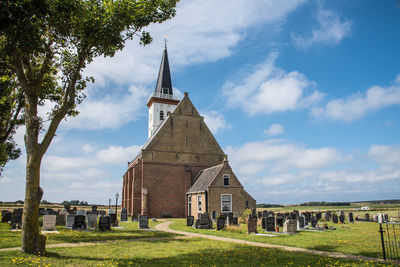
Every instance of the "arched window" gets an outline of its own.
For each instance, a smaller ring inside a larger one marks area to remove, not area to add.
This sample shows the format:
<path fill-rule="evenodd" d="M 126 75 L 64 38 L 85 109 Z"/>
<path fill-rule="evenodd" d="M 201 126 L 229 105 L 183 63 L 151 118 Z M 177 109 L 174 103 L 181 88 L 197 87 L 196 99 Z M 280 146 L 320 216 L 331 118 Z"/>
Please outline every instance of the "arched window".
<path fill-rule="evenodd" d="M 164 112 L 162 111 L 160 111 L 160 119 L 161 121 L 164 120 Z"/>

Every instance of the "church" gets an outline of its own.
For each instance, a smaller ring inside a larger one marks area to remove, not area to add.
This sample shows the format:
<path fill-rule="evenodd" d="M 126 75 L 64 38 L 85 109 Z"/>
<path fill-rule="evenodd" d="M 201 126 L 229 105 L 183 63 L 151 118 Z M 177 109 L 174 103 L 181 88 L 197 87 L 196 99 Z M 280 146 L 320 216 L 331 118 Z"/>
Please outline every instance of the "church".
<path fill-rule="evenodd" d="M 184 93 L 183 99 L 179 100 L 173 93 L 167 50 L 166 45 L 163 53 L 155 90 L 150 97 L 147 103 L 149 109 L 148 128 L 148 139 L 136 157 L 128 164 L 128 168 L 123 177 L 122 208 L 126 208 L 129 215 L 145 214 L 151 217 L 180 217 L 193 216 L 197 218 L 199 213 L 207 212 L 214 218 L 222 213 L 232 213 L 238 217 L 246 208 L 256 208 L 256 201 L 245 190 L 231 168 L 226 155 L 223 151 L 190 99 L 188 93 Z"/>

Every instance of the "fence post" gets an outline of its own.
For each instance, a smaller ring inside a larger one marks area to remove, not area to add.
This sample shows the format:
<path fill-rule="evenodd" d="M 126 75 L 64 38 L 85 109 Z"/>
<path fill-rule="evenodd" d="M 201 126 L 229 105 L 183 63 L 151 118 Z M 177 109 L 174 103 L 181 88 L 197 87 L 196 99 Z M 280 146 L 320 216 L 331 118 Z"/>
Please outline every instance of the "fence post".
<path fill-rule="evenodd" d="M 380 224 L 380 231 L 379 231 L 381 234 L 381 240 L 383 255 L 383 259 L 386 260 L 386 255 L 384 241 L 384 237 L 383 233 L 386 231 L 383 231 L 382 224 L 381 222 Z"/>

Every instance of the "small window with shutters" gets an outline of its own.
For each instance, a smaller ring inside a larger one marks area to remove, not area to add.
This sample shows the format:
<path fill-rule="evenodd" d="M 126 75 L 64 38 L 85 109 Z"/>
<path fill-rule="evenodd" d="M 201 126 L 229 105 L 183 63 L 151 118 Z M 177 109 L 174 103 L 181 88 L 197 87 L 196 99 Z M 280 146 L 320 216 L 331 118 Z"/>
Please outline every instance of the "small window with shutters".
<path fill-rule="evenodd" d="M 223 177 L 223 182 L 224 186 L 229 186 L 230 184 L 230 178 L 229 174 L 224 174 Z"/>
<path fill-rule="evenodd" d="M 162 111 L 160 111 L 160 121 L 164 120 L 164 112 Z"/>

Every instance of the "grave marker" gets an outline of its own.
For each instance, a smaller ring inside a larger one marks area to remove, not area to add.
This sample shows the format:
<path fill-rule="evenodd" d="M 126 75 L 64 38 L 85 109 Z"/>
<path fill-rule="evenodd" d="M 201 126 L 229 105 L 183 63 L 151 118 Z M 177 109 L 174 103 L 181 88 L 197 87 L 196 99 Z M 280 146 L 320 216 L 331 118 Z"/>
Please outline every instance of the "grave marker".
<path fill-rule="evenodd" d="M 74 217 L 76 216 L 73 214 L 69 214 L 71 215 L 67 215 L 66 223 L 66 227 L 68 228 L 72 228 L 73 225 L 75 220 Z"/>
<path fill-rule="evenodd" d="M 103 216 L 99 218 L 98 229 L 102 231 L 112 230 L 111 229 L 111 221 L 109 216 Z"/>
<path fill-rule="evenodd" d="M 187 226 L 192 226 L 194 223 L 194 216 L 187 216 Z M 132 217 L 133 219 L 133 216 Z"/>
<path fill-rule="evenodd" d="M 211 229 L 212 227 L 212 222 L 207 212 L 205 212 L 202 214 L 197 215 L 199 216 L 194 225 L 195 228 L 198 229 Z"/>
<path fill-rule="evenodd" d="M 121 221 L 127 221 L 128 219 L 127 210 L 126 208 L 122 208 L 121 213 Z"/>
<path fill-rule="evenodd" d="M 56 215 L 44 215 L 43 218 L 43 222 L 42 231 L 54 231 L 56 230 L 55 225 L 56 227 Z"/>
<path fill-rule="evenodd" d="M 148 226 L 148 216 L 146 215 L 140 215 L 138 216 L 139 222 L 139 229 L 146 229 L 150 228 Z"/>
<path fill-rule="evenodd" d="M 304 216 L 300 216 L 298 222 L 299 220 L 299 228 L 304 228 L 305 224 L 305 217 Z"/>
<path fill-rule="evenodd" d="M 251 232 L 258 233 L 257 228 L 257 217 L 249 215 L 248 219 L 247 220 L 247 231 L 249 235 Z"/>
<path fill-rule="evenodd" d="M 334 215 L 333 213 L 332 218 L 333 223 L 337 224 L 338 222 L 338 217 L 335 213 Z"/>
<path fill-rule="evenodd" d="M 74 224 L 73 222 L 72 229 L 75 230 L 85 230 L 87 228 L 86 221 L 86 216 L 82 215 L 75 215 L 74 220 Z"/>
<path fill-rule="evenodd" d="M 226 220 L 224 216 L 218 216 L 217 219 L 217 230 L 221 230 L 224 229 Z"/>
<path fill-rule="evenodd" d="M 271 232 L 275 231 L 275 218 L 270 216 L 266 218 L 266 231 L 273 231 Z"/>
<path fill-rule="evenodd" d="M 56 225 L 59 226 L 65 226 L 66 222 L 66 215 L 61 213 L 57 215 L 53 215 L 56 216 Z M 44 215 L 47 216 L 51 216 L 49 215 Z"/>
<path fill-rule="evenodd" d="M 91 213 L 93 214 L 89 214 L 87 215 L 88 223 L 88 227 L 92 228 L 96 228 L 97 224 L 97 217 L 98 217 L 96 213 Z"/>
<path fill-rule="evenodd" d="M 354 219 L 353 214 L 351 211 L 349 214 L 348 212 L 348 222 L 350 223 L 354 223 Z"/>
<path fill-rule="evenodd" d="M 297 231 L 297 221 L 292 219 L 289 219 L 285 221 L 283 228 L 283 232 L 286 233 L 296 233 Z"/>

